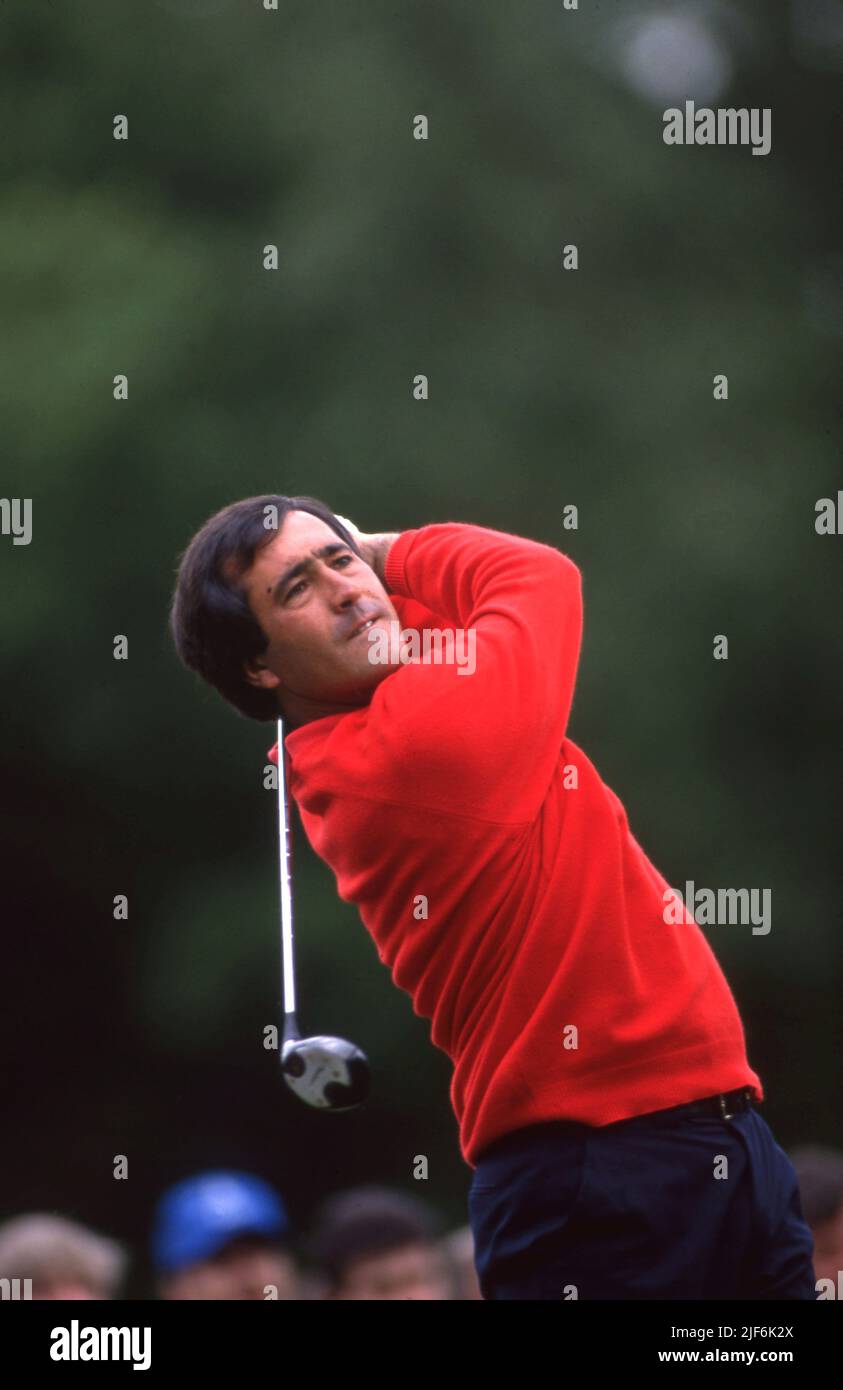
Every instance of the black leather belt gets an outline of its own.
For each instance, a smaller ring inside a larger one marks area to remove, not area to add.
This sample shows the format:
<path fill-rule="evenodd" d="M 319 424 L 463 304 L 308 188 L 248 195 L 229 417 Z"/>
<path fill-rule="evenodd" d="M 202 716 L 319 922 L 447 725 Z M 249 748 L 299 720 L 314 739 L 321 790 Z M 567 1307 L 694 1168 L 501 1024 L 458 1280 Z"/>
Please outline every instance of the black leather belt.
<path fill-rule="evenodd" d="M 654 1113 L 661 1115 L 711 1116 L 716 1118 L 727 1119 L 736 1114 L 744 1112 L 752 1108 L 752 1092 L 750 1088 L 740 1088 L 726 1093 L 722 1093 Z"/>
<path fill-rule="evenodd" d="M 751 1088 L 745 1087 L 654 1112 L 647 1112 L 599 1127 L 602 1131 L 621 1130 L 627 1126 L 639 1126 L 671 1119 L 677 1116 L 710 1117 L 727 1120 L 736 1114 L 752 1109 L 753 1095 Z M 488 1158 L 507 1152 L 520 1151 L 525 1143 L 535 1138 L 546 1139 L 553 1131 L 568 1135 L 574 1133 L 579 1135 L 593 1128 L 583 1123 L 567 1120 L 548 1120 L 507 1133 L 494 1141 L 483 1150 L 476 1161 L 477 1166 Z"/>

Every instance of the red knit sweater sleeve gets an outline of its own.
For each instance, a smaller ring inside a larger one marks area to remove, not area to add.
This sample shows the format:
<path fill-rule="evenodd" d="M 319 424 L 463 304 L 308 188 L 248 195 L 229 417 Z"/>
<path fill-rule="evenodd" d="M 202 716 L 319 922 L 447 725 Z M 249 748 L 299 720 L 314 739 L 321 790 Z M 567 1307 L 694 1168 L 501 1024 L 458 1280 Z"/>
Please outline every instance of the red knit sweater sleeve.
<path fill-rule="evenodd" d="M 404 777 L 404 796 L 415 803 L 508 823 L 534 819 L 556 770 L 573 698 L 582 627 L 581 574 L 570 559 L 547 545 L 483 527 L 446 522 L 403 532 L 392 545 L 384 571 L 388 592 L 411 598 L 467 634 L 474 632 L 474 671 L 453 664 L 409 663 L 380 684 L 372 703 L 369 732 L 374 763 Z"/>

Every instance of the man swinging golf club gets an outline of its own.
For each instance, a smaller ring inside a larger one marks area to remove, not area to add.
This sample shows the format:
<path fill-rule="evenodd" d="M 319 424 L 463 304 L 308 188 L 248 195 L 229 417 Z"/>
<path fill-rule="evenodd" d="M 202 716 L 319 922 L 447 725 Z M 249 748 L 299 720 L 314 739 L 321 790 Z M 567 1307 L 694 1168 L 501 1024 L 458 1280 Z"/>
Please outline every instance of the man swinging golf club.
<path fill-rule="evenodd" d="M 179 654 L 245 716 L 268 721 L 284 716 L 291 789 L 310 843 L 334 871 L 340 897 L 355 903 L 383 961 L 454 1065 L 451 1092 L 463 1156 L 473 1171 L 469 1204 L 479 1282 L 487 1299 L 815 1299 L 811 1235 L 803 1219 L 795 1171 L 752 1102 L 764 1099 L 761 1082 L 747 1061 L 743 1030 L 734 999 L 706 938 L 632 836 L 623 806 L 567 732 L 580 646 L 582 607 L 579 570 L 551 546 L 485 528 L 454 523 L 428 525 L 396 534 L 365 536 L 313 498 L 268 495 L 239 501 L 213 516 L 193 538 L 180 564 L 171 625 Z M 403 632 L 474 633 L 472 672 L 449 660 L 403 659 L 385 637 L 393 623 Z"/>

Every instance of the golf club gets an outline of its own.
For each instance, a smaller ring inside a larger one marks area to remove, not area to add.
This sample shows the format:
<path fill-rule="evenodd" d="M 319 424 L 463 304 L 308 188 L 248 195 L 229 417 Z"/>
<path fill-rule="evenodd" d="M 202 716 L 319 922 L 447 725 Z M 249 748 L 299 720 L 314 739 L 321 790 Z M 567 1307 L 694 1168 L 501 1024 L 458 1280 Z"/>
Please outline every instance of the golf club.
<path fill-rule="evenodd" d="M 283 720 L 277 719 L 279 786 L 279 848 L 282 964 L 283 1035 L 279 1055 L 285 1083 L 303 1102 L 314 1108 L 335 1111 L 351 1110 L 365 1099 L 370 1089 L 370 1070 L 367 1058 L 361 1049 L 345 1039 L 327 1035 L 301 1038 L 296 1013 L 293 936 L 292 885 L 289 810 Z"/>

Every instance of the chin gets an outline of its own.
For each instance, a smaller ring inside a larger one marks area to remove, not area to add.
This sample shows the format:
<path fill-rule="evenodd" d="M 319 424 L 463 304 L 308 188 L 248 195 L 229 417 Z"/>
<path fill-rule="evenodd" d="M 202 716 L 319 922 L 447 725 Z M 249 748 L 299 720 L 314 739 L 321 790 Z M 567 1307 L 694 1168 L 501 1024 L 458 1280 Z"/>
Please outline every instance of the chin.
<path fill-rule="evenodd" d="M 386 677 L 392 674 L 393 669 L 399 669 L 387 665 L 372 667 L 367 664 L 364 670 L 359 674 L 359 678 L 355 683 L 350 695 L 351 699 L 361 703 L 368 703 L 374 692 Z"/>

